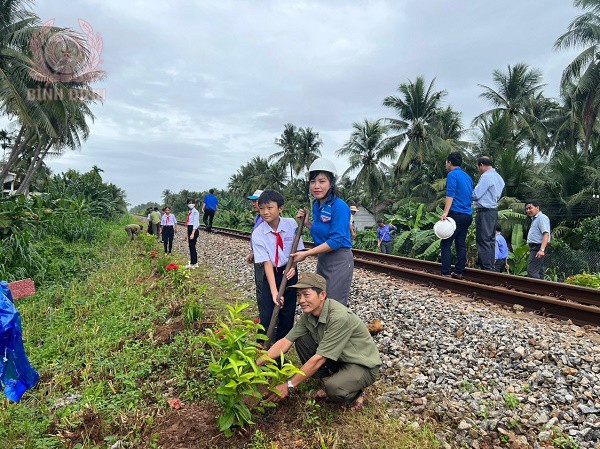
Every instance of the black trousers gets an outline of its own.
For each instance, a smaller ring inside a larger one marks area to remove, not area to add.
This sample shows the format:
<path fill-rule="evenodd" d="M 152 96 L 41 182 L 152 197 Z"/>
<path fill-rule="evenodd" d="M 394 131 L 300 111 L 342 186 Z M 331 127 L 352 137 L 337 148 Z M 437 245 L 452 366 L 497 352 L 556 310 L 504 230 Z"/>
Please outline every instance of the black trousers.
<path fill-rule="evenodd" d="M 174 227 L 172 226 L 164 226 L 162 229 L 162 238 L 164 246 L 164 252 L 170 254 L 172 251 L 174 236 Z"/>
<path fill-rule="evenodd" d="M 284 294 L 284 305 L 279 311 L 277 327 L 274 335 L 273 342 L 275 342 L 286 336 L 292 328 L 294 323 L 294 317 L 296 308 L 297 296 L 296 289 L 287 288 Z M 265 330 L 260 333 L 265 333 L 269 326 L 275 305 L 272 298 L 271 291 L 266 275 L 263 275 L 262 300 L 259 309 L 261 323 Z M 274 271 L 277 288 L 281 285 L 283 277 L 284 266 Z M 298 281 L 298 273 L 288 281 L 287 285 L 295 285 Z"/>
<path fill-rule="evenodd" d="M 498 221 L 498 213 L 497 209 L 485 208 L 478 208 L 476 216 L 476 243 L 478 254 L 478 264 L 481 269 L 488 270 L 494 270 L 495 248 L 495 240 L 496 236 L 495 231 Z"/>
<path fill-rule="evenodd" d="M 197 253 L 196 246 L 198 235 L 198 228 L 194 234 L 194 239 L 190 238 L 191 235 L 193 231 L 193 226 L 188 224 L 187 229 L 188 243 L 189 247 L 190 257 L 190 264 L 194 265 L 197 264 Z"/>
<path fill-rule="evenodd" d="M 214 210 L 206 208 L 205 209 L 203 217 L 203 222 L 206 227 L 206 231 L 211 233 L 215 211 L 216 210 Z"/>
<path fill-rule="evenodd" d="M 501 273 L 505 271 L 506 269 L 506 258 L 502 258 L 504 259 L 499 259 L 495 260 L 494 269 L 494 271 Z"/>
<path fill-rule="evenodd" d="M 472 215 L 461 213 L 451 212 L 447 215 L 456 221 L 456 230 L 452 236 L 441 241 L 441 263 L 442 267 L 441 271 L 442 275 L 449 275 L 452 271 L 451 267 L 452 257 L 451 247 L 454 241 L 456 251 L 457 259 L 454 272 L 457 274 L 463 274 L 467 260 L 467 252 L 466 239 L 469 227 L 472 221 Z"/>
<path fill-rule="evenodd" d="M 546 251 L 544 257 L 538 259 L 536 256 L 541 247 L 541 244 L 529 244 L 530 250 L 528 260 L 527 271 L 528 277 L 539 279 L 544 279 L 544 264 L 545 260 L 551 251 L 550 245 L 547 245 L 545 249 Z"/>

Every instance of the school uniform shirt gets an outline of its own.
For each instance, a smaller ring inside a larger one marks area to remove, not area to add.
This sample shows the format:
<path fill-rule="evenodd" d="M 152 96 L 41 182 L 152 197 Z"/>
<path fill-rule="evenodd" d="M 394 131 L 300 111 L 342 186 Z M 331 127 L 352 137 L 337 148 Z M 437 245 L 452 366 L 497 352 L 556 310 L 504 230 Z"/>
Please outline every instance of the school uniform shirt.
<path fill-rule="evenodd" d="M 194 230 L 198 229 L 199 225 L 199 219 L 200 215 L 197 209 L 195 208 L 194 208 L 189 211 L 187 216 L 186 225 L 192 225 Z"/>
<path fill-rule="evenodd" d="M 505 259 L 508 257 L 508 248 L 507 243 L 504 237 L 500 234 L 496 234 L 495 257 L 496 260 L 500 260 Z"/>
<path fill-rule="evenodd" d="M 446 184 L 446 196 L 453 198 L 453 201 L 450 210 L 452 212 L 472 215 L 472 209 L 471 205 L 473 192 L 473 182 L 470 176 L 459 167 L 456 167 L 448 173 Z"/>
<path fill-rule="evenodd" d="M 203 201 L 206 211 L 206 209 L 210 209 L 216 211 L 218 203 L 218 200 L 216 196 L 212 194 L 208 194 L 204 197 Z"/>
<path fill-rule="evenodd" d="M 352 246 L 350 235 L 350 230 L 348 224 L 352 215 L 349 207 L 339 196 L 334 199 L 322 204 L 318 200 L 313 203 L 312 212 L 313 221 L 311 229 L 311 233 L 315 246 L 326 243 L 335 251 L 340 248 L 351 248 Z"/>
<path fill-rule="evenodd" d="M 252 233 L 251 239 L 255 263 L 262 263 L 270 260 L 275 268 L 285 266 L 288 261 L 291 251 L 296 232 L 298 228 L 297 222 L 292 218 L 287 218 L 281 217 L 277 230 L 281 239 L 278 239 L 276 234 L 268 223 L 262 222 Z M 297 250 L 304 249 L 302 238 L 300 238 Z"/>
<path fill-rule="evenodd" d="M 171 214 L 168 215 L 164 213 L 161 219 L 161 226 L 176 226 L 177 222 L 175 215 Z"/>
<path fill-rule="evenodd" d="M 550 221 L 548 217 L 540 211 L 532 219 L 531 225 L 527 237 L 527 244 L 542 244 L 543 234 L 546 233 L 550 233 L 551 231 Z M 550 234 L 549 236 L 548 242 L 550 242 Z"/>

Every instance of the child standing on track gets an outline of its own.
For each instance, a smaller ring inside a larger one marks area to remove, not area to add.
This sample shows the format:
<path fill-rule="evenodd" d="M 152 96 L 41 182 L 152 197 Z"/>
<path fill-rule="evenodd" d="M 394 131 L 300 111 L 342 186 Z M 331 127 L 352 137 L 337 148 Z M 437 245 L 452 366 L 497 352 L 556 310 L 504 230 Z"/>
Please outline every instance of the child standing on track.
<path fill-rule="evenodd" d="M 164 207 L 165 214 L 162 216 L 161 223 L 161 227 L 162 239 L 164 246 L 165 254 L 167 255 L 171 254 L 172 250 L 173 242 L 176 231 L 176 227 L 177 223 L 175 215 L 171 214 L 171 210 L 169 206 Z"/>
<path fill-rule="evenodd" d="M 198 268 L 196 245 L 199 229 L 199 217 L 200 215 L 198 211 L 195 207 L 195 200 L 190 198 L 187 201 L 188 208 L 189 210 L 186 222 L 187 232 L 187 238 L 189 246 L 190 258 L 190 262 L 185 268 Z"/>
<path fill-rule="evenodd" d="M 260 317 L 261 323 L 266 330 L 269 325 L 274 308 L 276 304 L 281 306 L 276 334 L 273 342 L 282 338 L 293 328 L 296 305 L 296 292 L 291 289 L 287 289 L 283 297 L 278 297 L 278 291 L 283 278 L 283 272 L 290 256 L 295 234 L 298 228 L 296 221 L 292 218 L 280 217 L 284 207 L 284 198 L 279 192 L 272 190 L 266 190 L 258 197 L 258 203 L 260 214 L 264 221 L 252 233 L 252 245 L 255 263 L 264 263 L 264 271 Z M 298 278 L 294 263 L 286 276 L 290 284 L 295 284 Z M 301 238 L 297 249 L 305 248 Z"/>

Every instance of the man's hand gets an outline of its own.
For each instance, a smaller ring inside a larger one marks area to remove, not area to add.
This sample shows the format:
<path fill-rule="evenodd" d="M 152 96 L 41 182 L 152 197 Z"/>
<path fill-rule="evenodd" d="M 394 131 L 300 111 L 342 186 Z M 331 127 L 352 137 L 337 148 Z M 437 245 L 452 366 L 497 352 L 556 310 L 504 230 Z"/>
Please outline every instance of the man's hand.
<path fill-rule="evenodd" d="M 443 213 L 441 217 L 441 221 L 445 221 L 448 215 L 448 213 L 444 212 L 446 213 Z"/>
<path fill-rule="evenodd" d="M 540 251 L 537 252 L 536 257 L 536 258 L 540 259 L 544 257 L 545 256 L 545 252 L 540 250 Z"/>
<path fill-rule="evenodd" d="M 246 258 L 246 263 L 248 264 L 252 264 L 254 261 L 254 257 L 253 253 L 250 253 Z"/>
<path fill-rule="evenodd" d="M 272 402 L 278 403 L 279 402 L 283 399 L 289 394 L 287 386 L 287 384 L 280 384 L 275 387 L 275 388 L 279 393 L 279 394 L 272 392 L 271 391 L 269 395 L 266 399 L 267 401 Z"/>

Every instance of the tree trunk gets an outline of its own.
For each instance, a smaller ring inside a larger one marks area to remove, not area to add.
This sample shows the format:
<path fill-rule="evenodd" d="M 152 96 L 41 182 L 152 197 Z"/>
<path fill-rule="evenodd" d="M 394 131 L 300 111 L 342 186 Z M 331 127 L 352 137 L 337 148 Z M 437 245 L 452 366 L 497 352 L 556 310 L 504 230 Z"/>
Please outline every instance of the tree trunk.
<path fill-rule="evenodd" d="M 21 139 L 24 132 L 24 127 L 21 128 L 17 137 L 15 140 L 13 147 L 8 160 L 5 165 L 1 167 L 0 174 L 0 185 L 3 186 L 5 180 L 10 170 L 17 160 L 22 148 L 20 144 Z M 25 144 L 28 142 L 30 138 L 24 143 Z"/>
<path fill-rule="evenodd" d="M 34 175 L 38 171 L 42 164 L 43 160 L 51 146 L 52 142 L 51 142 L 42 149 L 40 146 L 37 147 L 25 177 L 23 181 L 19 187 L 17 191 L 17 195 L 22 194 L 29 194 L 29 186 Z"/>

